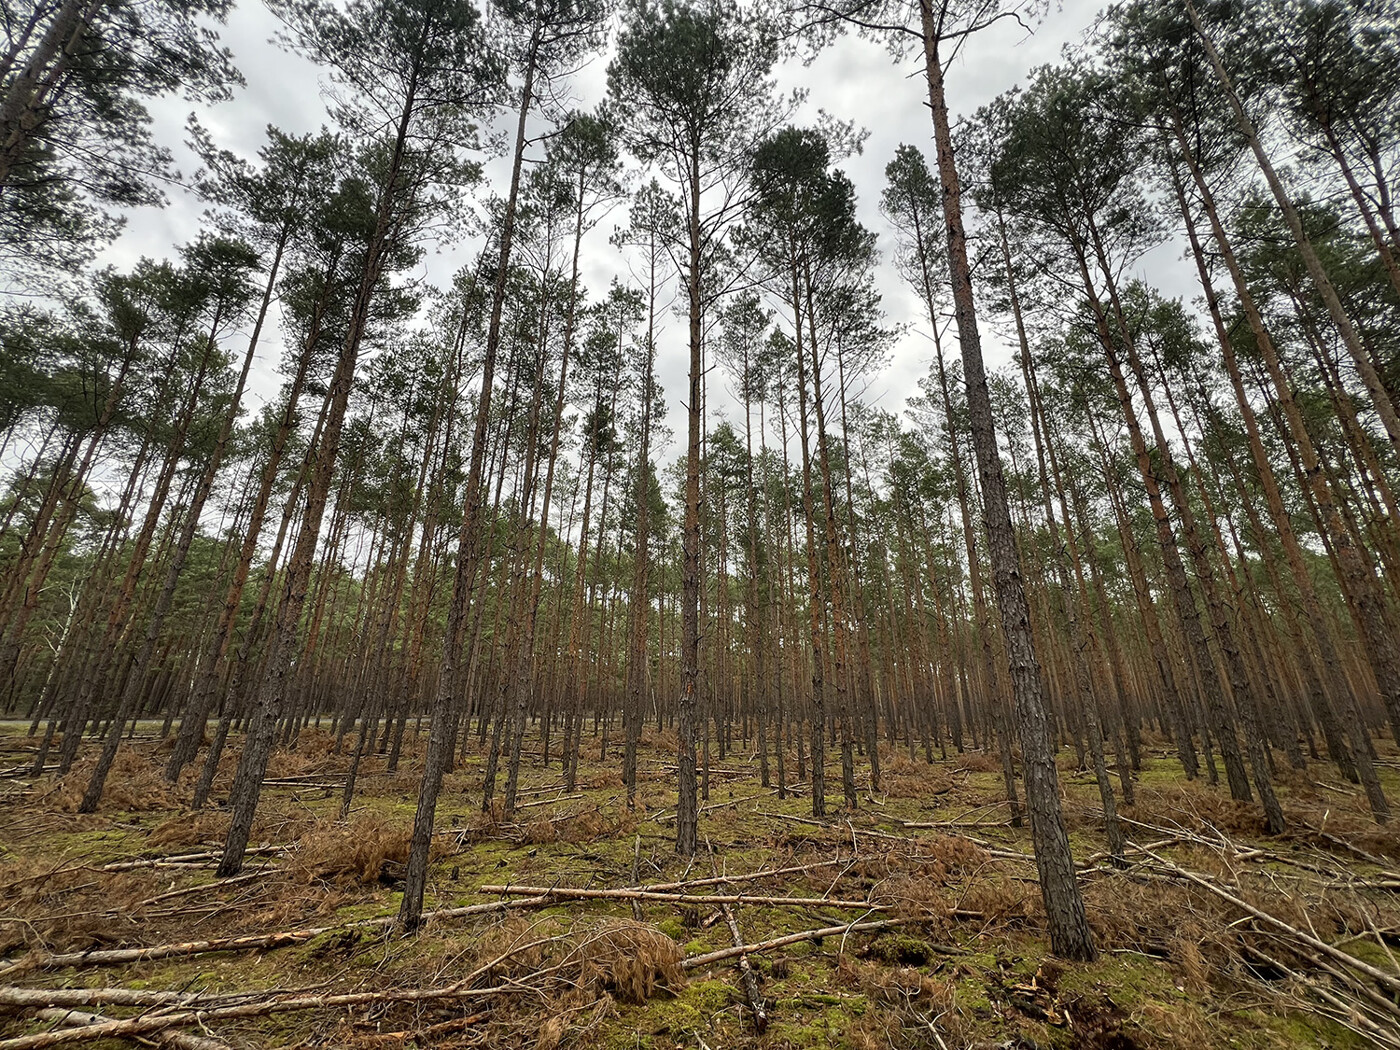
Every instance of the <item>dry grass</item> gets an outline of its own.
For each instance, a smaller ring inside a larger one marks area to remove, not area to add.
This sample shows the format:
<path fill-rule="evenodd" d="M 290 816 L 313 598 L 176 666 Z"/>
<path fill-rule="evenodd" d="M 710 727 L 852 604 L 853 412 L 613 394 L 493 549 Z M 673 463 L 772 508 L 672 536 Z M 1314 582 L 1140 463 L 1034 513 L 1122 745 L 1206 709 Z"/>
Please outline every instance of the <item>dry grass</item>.
<path fill-rule="evenodd" d="M 587 843 L 626 836 L 636 830 L 637 816 L 621 808 L 611 814 L 601 807 L 595 805 L 557 816 L 543 816 L 503 829 L 515 841 L 533 845 L 561 842 L 572 843 Z"/>
<path fill-rule="evenodd" d="M 588 991 L 593 1000 L 605 995 L 624 1003 L 640 1004 L 662 989 L 676 993 L 687 983 L 680 964 L 685 955 L 682 947 L 655 926 L 632 920 L 610 918 L 568 926 L 557 918 L 535 918 L 532 922 L 521 916 L 510 916 L 479 934 L 475 952 L 478 967 L 486 967 L 481 980 L 492 983 L 523 982 L 535 975 L 548 974 L 548 980 L 532 982 L 554 998 L 578 991 Z"/>
<path fill-rule="evenodd" d="M 1201 976 L 1201 947 L 1207 936 L 1207 931 L 1218 924 L 1215 906 L 1205 893 L 1158 880 L 1140 881 L 1125 877 L 1109 877 L 1087 881 L 1084 889 L 1087 914 L 1097 941 L 1104 949 L 1126 949 L 1169 958 L 1184 965 L 1190 978 L 1197 979 Z M 1182 951 L 1183 945 L 1191 945 L 1191 951 Z"/>
<path fill-rule="evenodd" d="M 975 878 L 967 883 L 957 903 L 958 907 L 981 913 L 988 923 L 994 923 L 1009 928 L 1039 931 L 1044 929 L 1044 911 L 1038 888 L 1033 882 L 1008 879 L 1000 875 Z"/>
<path fill-rule="evenodd" d="M 989 752 L 969 750 L 955 757 L 950 755 L 950 761 L 952 768 L 971 773 L 998 773 L 1002 770 L 1000 755 Z"/>
<path fill-rule="evenodd" d="M 962 836 L 934 834 L 920 839 L 921 873 L 933 878 L 942 879 L 967 875 L 980 871 L 990 861 L 990 857 L 984 848 L 971 840 Z"/>
<path fill-rule="evenodd" d="M 873 898 L 880 903 L 891 905 L 893 917 L 914 919 L 942 930 L 947 928 L 951 907 L 942 883 L 912 874 L 900 874 L 887 879 L 878 886 Z"/>
<path fill-rule="evenodd" d="M 521 915 L 510 915 L 477 934 L 475 939 L 474 952 L 477 967 L 491 965 L 482 975 L 483 982 L 494 984 L 507 980 L 518 980 L 543 968 L 548 955 L 551 938 L 563 936 L 564 928 L 558 919 L 531 920 Z"/>
<path fill-rule="evenodd" d="M 957 1007 L 954 980 L 932 977 L 918 966 L 891 964 L 887 961 L 861 961 L 843 954 L 836 964 L 834 977 L 837 986 L 850 989 L 864 996 L 869 1005 L 844 1031 L 852 1050 L 888 1050 L 892 1047 L 929 1046 L 929 1023 L 937 1017 L 937 1030 L 944 1036 L 960 1041 L 965 1031 L 965 1024 Z M 877 948 L 889 938 L 881 938 L 873 947 Z"/>
<path fill-rule="evenodd" d="M 22 948 L 71 951 L 126 943 L 142 932 L 140 924 L 131 913 L 134 904 L 164 888 L 159 874 L 150 869 L 107 873 L 89 866 L 20 859 L 0 866 L 0 891 L 5 897 L 4 916 L 11 921 L 0 924 L 0 954 Z"/>
<path fill-rule="evenodd" d="M 617 789 L 622 787 L 624 782 L 620 771 L 608 769 L 604 770 L 591 771 L 588 776 L 586 786 L 590 789 Z"/>
<path fill-rule="evenodd" d="M 931 764 L 921 758 L 913 759 L 904 751 L 892 751 L 887 758 L 882 756 L 881 793 L 891 799 L 928 799 L 951 795 L 958 785 L 943 764 Z"/>
<path fill-rule="evenodd" d="M 669 755 L 674 756 L 677 752 L 679 744 L 678 734 L 674 728 L 657 729 L 653 726 L 646 726 L 641 730 L 640 741 L 642 747 Z"/>
<path fill-rule="evenodd" d="M 187 848 L 197 846 L 216 846 L 227 836 L 229 821 L 228 815 L 209 811 L 192 811 L 171 818 L 155 828 L 147 838 L 148 846 L 155 847 Z"/>
<path fill-rule="evenodd" d="M 165 780 L 162 763 L 150 754 L 150 748 L 126 745 L 118 751 L 106 781 L 100 809 L 107 811 L 149 812 L 177 808 L 178 801 L 170 784 Z M 76 813 L 97 765 L 97 754 L 82 756 L 47 797 L 51 808 L 64 812 Z"/>
<path fill-rule="evenodd" d="M 1290 826 L 1284 838 L 1336 851 L 1337 844 L 1324 836 L 1339 839 L 1369 853 L 1400 861 L 1400 827 L 1394 823 L 1379 826 L 1370 818 L 1359 789 L 1349 786 L 1320 793 L 1314 785 L 1331 781 L 1320 766 L 1311 771 L 1320 781 L 1290 771 L 1280 782 L 1294 784 L 1282 803 Z M 1201 781 L 1138 786 L 1137 806 L 1122 808 L 1124 815 L 1165 827 L 1180 826 L 1209 837 L 1223 833 L 1232 838 L 1262 838 L 1263 820 L 1259 804 L 1231 800 L 1223 787 L 1213 788 Z"/>
<path fill-rule="evenodd" d="M 276 749 L 269 763 L 269 776 L 288 776 L 324 772 L 328 765 L 347 766 L 357 738 L 352 735 L 347 737 L 342 752 L 335 753 L 336 735 L 326 729 L 307 728 L 301 731 L 289 749 Z"/>
<path fill-rule="evenodd" d="M 643 1003 L 660 989 L 677 991 L 685 985 L 685 976 L 680 966 L 685 954 L 684 949 L 669 936 L 652 925 L 631 920 L 607 919 L 587 928 L 578 939 L 573 955 L 580 963 L 583 982 L 626 1003 Z"/>
<path fill-rule="evenodd" d="M 303 883 L 323 882 L 342 887 L 363 886 L 392 881 L 408 858 L 411 828 L 378 815 L 365 815 L 348 822 L 318 826 L 304 834 L 285 865 L 293 880 Z"/>
<path fill-rule="evenodd" d="M 918 1007 L 940 1013 L 952 1007 L 954 995 L 952 982 L 936 979 L 914 965 L 889 966 L 887 961 L 871 962 L 859 961 L 848 955 L 842 955 L 837 964 L 836 977 L 839 983 L 859 990 L 872 1000 L 903 1007 Z"/>
<path fill-rule="evenodd" d="M 908 1022 L 898 1012 L 871 1006 L 853 1020 L 841 1033 L 852 1050 L 884 1050 L 909 1044 Z"/>
<path fill-rule="evenodd" d="M 1145 822 L 1169 826 L 1174 823 L 1197 831 L 1217 829 L 1233 836 L 1260 837 L 1264 831 L 1262 808 L 1256 804 L 1233 800 L 1222 790 L 1215 790 L 1204 784 L 1185 782 L 1164 787 L 1154 785 L 1138 787 L 1136 805 L 1120 807 L 1123 815 Z"/>
<path fill-rule="evenodd" d="M 1157 1045 L 1185 1050 L 1198 1050 L 1216 1045 L 1218 1018 L 1212 1017 L 1205 1006 L 1192 1002 L 1184 1002 L 1177 1004 L 1146 1003 L 1137 1010 L 1138 1020 L 1142 1028 L 1155 1034 Z"/>
<path fill-rule="evenodd" d="M 453 828 L 457 843 L 462 846 L 497 839 L 501 839 L 524 845 L 543 845 L 557 843 L 589 843 L 626 836 L 636 830 L 638 816 L 621 806 L 609 807 L 592 804 L 560 814 L 526 810 L 522 820 L 515 822 L 505 820 L 501 800 L 494 800 L 487 812 L 476 812 Z"/>

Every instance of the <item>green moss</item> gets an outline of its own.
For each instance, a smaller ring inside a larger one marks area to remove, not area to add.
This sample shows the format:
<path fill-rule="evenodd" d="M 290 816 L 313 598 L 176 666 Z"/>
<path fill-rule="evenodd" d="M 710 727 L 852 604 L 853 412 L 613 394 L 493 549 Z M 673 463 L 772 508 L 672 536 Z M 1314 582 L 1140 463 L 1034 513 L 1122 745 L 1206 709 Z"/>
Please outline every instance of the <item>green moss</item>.
<path fill-rule="evenodd" d="M 1185 997 L 1185 993 L 1177 987 L 1175 971 L 1167 961 L 1127 952 L 1103 952 L 1093 963 L 1066 965 L 1059 975 L 1056 983 L 1062 993 L 1106 992 L 1125 1001 L 1153 1000 L 1168 1001 Z"/>
<path fill-rule="evenodd" d="M 668 1034 L 681 1039 L 694 1031 L 707 1029 L 713 1016 L 731 1006 L 735 992 L 726 983 L 716 980 L 693 981 L 673 999 L 654 999 L 638 1012 L 645 1015 L 645 1024 L 637 1024 L 637 1029 L 656 1034 Z"/>
<path fill-rule="evenodd" d="M 1157 759 L 1144 759 L 1134 778 L 1138 784 L 1156 786 L 1176 786 L 1181 784 L 1183 780 L 1180 764 L 1174 759 L 1167 760 Z"/>
<path fill-rule="evenodd" d="M 934 960 L 936 953 L 929 942 L 902 932 L 879 937 L 870 947 L 870 956 L 892 965 L 905 966 L 925 965 Z"/>
<path fill-rule="evenodd" d="M 954 1002 L 961 1009 L 980 1016 L 986 1016 L 992 1014 L 993 1004 L 988 995 L 985 983 L 977 979 L 958 981 L 954 989 Z"/>
<path fill-rule="evenodd" d="M 1359 1034 L 1332 1021 L 1312 1015 L 1297 1013 L 1254 1015 L 1255 1019 L 1279 1036 L 1283 1046 L 1292 1047 L 1318 1046 L 1339 1050 L 1367 1050 L 1374 1045 Z"/>
<path fill-rule="evenodd" d="M 796 1048 L 817 1048 L 828 1047 L 839 1050 L 850 1046 L 849 1031 L 852 1019 L 862 1016 L 870 1006 L 864 995 L 838 996 L 815 993 L 808 993 L 802 996 L 778 1002 L 774 1011 L 775 1018 L 769 1029 L 767 1038 L 774 1045 Z M 803 1010 L 809 1010 L 814 1006 L 826 1007 L 809 1016 L 801 1016 Z"/>
<path fill-rule="evenodd" d="M 99 864 L 118 859 L 129 859 L 144 852 L 147 830 L 143 828 L 119 828 L 110 826 L 101 818 L 93 818 L 95 826 L 72 831 L 50 831 L 34 842 L 32 848 L 41 844 L 48 851 L 82 856 L 87 863 Z"/>
<path fill-rule="evenodd" d="M 1375 967 L 1387 970 L 1391 969 L 1393 965 L 1391 953 L 1378 944 L 1368 940 L 1354 940 L 1347 944 L 1344 949 L 1349 954 Z"/>

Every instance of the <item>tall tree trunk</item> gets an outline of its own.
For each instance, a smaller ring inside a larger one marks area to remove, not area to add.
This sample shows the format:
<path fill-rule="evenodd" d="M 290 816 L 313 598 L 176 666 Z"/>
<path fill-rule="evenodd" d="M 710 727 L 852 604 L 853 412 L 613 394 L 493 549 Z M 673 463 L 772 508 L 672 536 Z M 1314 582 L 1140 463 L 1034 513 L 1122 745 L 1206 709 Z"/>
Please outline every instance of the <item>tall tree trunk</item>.
<path fill-rule="evenodd" d="M 997 444 L 977 322 L 960 200 L 961 188 L 954 155 L 939 49 L 939 30 L 931 0 L 920 0 L 924 54 L 948 242 L 948 261 L 964 369 L 974 449 L 978 462 L 994 580 L 1008 655 L 1023 756 L 1024 775 L 1034 850 L 1053 951 L 1063 957 L 1090 961 L 1096 954 L 1079 890 L 1061 808 L 1058 776 L 1047 722 L 1043 684 L 1037 662 Z"/>
<path fill-rule="evenodd" d="M 1366 650 L 1396 740 L 1400 742 L 1400 648 L 1387 622 L 1384 596 L 1373 571 L 1344 520 L 1280 358 L 1219 215 L 1214 195 L 1189 148 L 1189 141 L 1179 119 L 1174 114 L 1174 132 L 1210 225 L 1212 236 L 1229 273 L 1276 396 L 1295 449 L 1327 539 L 1337 558 L 1341 586 L 1357 616 Z M 1365 733 L 1358 735 L 1360 715 L 1345 711 L 1354 754 L 1360 749 Z M 1318 635 L 1319 643 L 1327 634 L 1325 627 Z M 1237 361 L 1233 369 L 1226 368 L 1236 375 L 1239 371 Z M 1378 800 L 1371 797 L 1373 813 Z M 1354 698 L 1346 707 L 1355 709 Z"/>
<path fill-rule="evenodd" d="M 1257 130 L 1245 111 L 1219 53 L 1204 26 L 1192 0 L 1184 0 L 1186 10 L 1205 50 L 1241 133 L 1245 138 L 1280 210 L 1297 249 L 1339 335 L 1363 381 L 1394 448 L 1400 453 L 1400 418 L 1389 390 L 1345 309 L 1335 288 L 1303 226 L 1301 218 L 1262 144 Z"/>
<path fill-rule="evenodd" d="M 374 227 L 366 246 L 363 266 L 345 337 L 327 393 L 327 417 L 309 478 L 303 519 L 281 589 L 264 672 L 229 801 L 232 818 L 217 876 L 235 876 L 241 869 L 276 729 L 287 705 L 298 623 L 305 603 L 315 553 L 332 480 L 360 346 L 369 323 L 374 294 L 394 245 L 391 216 L 404 189 L 401 185 L 420 69 L 414 64 L 403 109 L 399 115 L 384 184 L 380 189 Z"/>
<path fill-rule="evenodd" d="M 630 618 L 625 707 L 628 718 L 624 753 L 623 776 L 629 810 L 635 808 L 637 781 L 637 754 L 649 677 L 647 639 L 650 616 L 650 602 L 648 585 L 650 524 L 650 448 L 655 337 L 657 250 L 653 232 L 649 254 L 647 331 L 642 378 L 642 403 L 635 473 L 634 497 L 636 510 L 633 538 L 633 574 L 629 604 Z"/>
<path fill-rule="evenodd" d="M 686 465 L 682 543 L 681 636 L 681 686 L 678 701 L 678 786 L 676 851 L 680 856 L 693 857 L 698 847 L 698 808 L 696 770 L 696 745 L 700 643 L 701 554 L 700 479 L 702 394 L 704 383 L 702 356 L 702 332 L 701 183 L 700 158 L 698 151 L 688 158 L 687 192 L 688 267 L 685 274 L 688 315 L 689 370 L 688 375 Z"/>
<path fill-rule="evenodd" d="M 434 700 L 427 752 L 413 828 L 399 923 L 407 933 L 420 927 L 435 813 L 443 776 L 451 756 L 458 711 L 456 703 L 470 596 L 477 576 L 483 542 L 478 534 L 493 381 L 515 225 L 528 115 L 534 99 L 535 60 L 539 43 L 537 35 L 532 41 L 520 95 L 510 186 L 503 218 L 475 424 L 473 434 L 463 513 L 458 535 L 457 563 L 447 617 L 443 656 Z"/>

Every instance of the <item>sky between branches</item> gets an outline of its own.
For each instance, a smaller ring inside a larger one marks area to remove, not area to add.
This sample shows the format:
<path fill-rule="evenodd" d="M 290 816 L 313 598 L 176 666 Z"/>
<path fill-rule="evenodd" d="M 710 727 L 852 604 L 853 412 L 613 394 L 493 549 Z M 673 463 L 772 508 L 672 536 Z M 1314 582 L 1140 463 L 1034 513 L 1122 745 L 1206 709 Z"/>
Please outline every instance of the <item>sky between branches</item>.
<path fill-rule="evenodd" d="M 878 207 L 885 166 L 905 141 L 923 150 L 933 168 L 932 136 L 920 59 L 916 54 L 896 65 L 882 45 L 849 34 L 828 48 L 809 67 L 790 60 L 776 71 L 780 90 L 807 89 L 808 97 L 795 123 L 811 122 L 820 110 L 870 131 L 862 153 L 841 163 L 857 189 L 859 220 L 877 234 L 881 257 L 877 278 L 888 325 L 906 325 L 884 369 L 868 381 L 863 400 L 898 413 L 928 370 L 933 351 L 925 309 L 892 265 L 893 231 Z M 322 92 L 328 73 L 273 42 L 280 23 L 258 0 L 243 0 L 219 31 L 248 83 L 231 101 L 195 112 L 219 146 L 254 161 L 270 123 L 293 135 L 313 131 L 329 122 Z M 964 118 L 1023 79 L 1032 67 L 1056 62 L 1064 46 L 1078 42 L 1103 6 L 1101 0 L 1066 0 L 1029 33 L 1013 20 L 1004 20 L 967 43 L 949 71 L 948 94 L 955 118 Z M 121 238 L 98 255 L 97 266 L 131 267 L 142 255 L 160 259 L 195 237 L 205 224 L 203 202 L 178 186 L 170 186 L 168 207 L 131 211 Z M 584 240 L 581 277 L 591 299 L 602 297 L 613 277 L 628 281 L 627 261 L 607 240 L 626 219 L 625 204 L 601 221 Z M 658 344 L 657 377 L 665 390 L 669 426 L 682 417 L 687 358 L 684 325 L 672 317 Z M 447 245 L 431 245 L 414 277 L 444 288 L 456 270 L 471 263 L 481 249 L 480 236 L 467 236 Z M 189 105 L 178 99 L 164 99 L 151 106 L 156 140 L 171 147 L 187 177 L 199 166 L 184 144 Z M 1147 254 L 1136 263 L 1166 295 L 1194 295 L 1177 246 L 1168 243 Z M 275 369 L 282 352 L 279 328 L 266 333 L 250 381 L 247 411 L 254 414 L 275 395 L 280 381 Z M 571 85 L 577 106 L 590 109 L 606 96 L 606 52 L 576 74 Z M 489 157 L 477 194 L 504 193 L 509 181 L 509 157 Z M 712 371 L 708 397 L 712 412 L 732 418 L 737 414 L 727 377 Z M 991 368 L 1007 365 L 1013 352 L 1003 333 L 985 325 L 984 342 Z M 657 449 L 656 460 L 662 464 L 680 452 L 675 443 Z M 511 113 L 498 112 L 492 130 L 514 126 Z"/>

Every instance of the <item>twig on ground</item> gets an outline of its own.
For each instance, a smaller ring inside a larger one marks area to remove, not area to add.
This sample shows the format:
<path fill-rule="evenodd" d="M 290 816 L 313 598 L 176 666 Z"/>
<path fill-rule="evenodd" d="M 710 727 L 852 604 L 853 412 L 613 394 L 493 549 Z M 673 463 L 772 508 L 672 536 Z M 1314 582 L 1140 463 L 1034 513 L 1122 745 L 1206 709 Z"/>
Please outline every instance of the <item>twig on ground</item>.
<path fill-rule="evenodd" d="M 887 906 L 861 901 L 836 899 L 823 897 L 794 897 L 749 895 L 691 894 L 631 889 L 590 889 L 565 887 L 487 885 L 480 887 L 480 892 L 491 894 L 509 894 L 576 899 L 616 899 L 638 901 L 646 900 L 682 904 L 716 905 L 745 903 L 766 906 L 825 907 L 879 911 L 887 910 Z"/>
<path fill-rule="evenodd" d="M 155 1038 L 143 1041 L 170 1050 L 232 1050 L 231 1046 L 224 1041 L 188 1033 L 171 1031 L 159 1033 Z M 116 1023 L 113 1019 L 101 1014 L 83 1011 L 44 1008 L 37 1011 L 35 1017 L 40 1020 L 50 1022 L 62 1029 L 79 1029 L 87 1026 Z"/>
<path fill-rule="evenodd" d="M 0 969 L 0 977 L 32 969 L 50 969 L 66 967 L 126 964 L 164 958 L 230 951 L 264 950 L 300 944 L 324 934 L 366 929 L 388 930 L 397 923 L 397 915 L 356 921 L 351 923 L 272 933 L 160 945 L 141 948 L 103 949 L 25 957 Z M 423 921 L 438 921 L 513 909 L 544 906 L 555 901 L 553 896 L 501 901 L 423 913 Z"/>
<path fill-rule="evenodd" d="M 729 959 L 741 954 L 753 955 L 791 944 L 854 933 L 878 931 L 912 923 L 913 919 L 898 918 L 855 923 L 799 932 L 741 946 L 728 948 L 690 957 L 681 962 L 682 969 L 691 970 Z M 931 945 L 933 950 L 942 954 L 957 955 L 965 954 L 962 949 L 950 946 Z"/>
<path fill-rule="evenodd" d="M 1312 934 L 1299 929 L 1235 896 L 1205 877 L 1182 868 L 1145 847 L 1137 847 L 1161 865 L 1223 899 L 1257 919 L 1295 938 L 1303 944 L 1346 966 L 1365 974 L 1385 987 L 1400 993 L 1400 977 L 1390 974 L 1330 945 Z"/>

